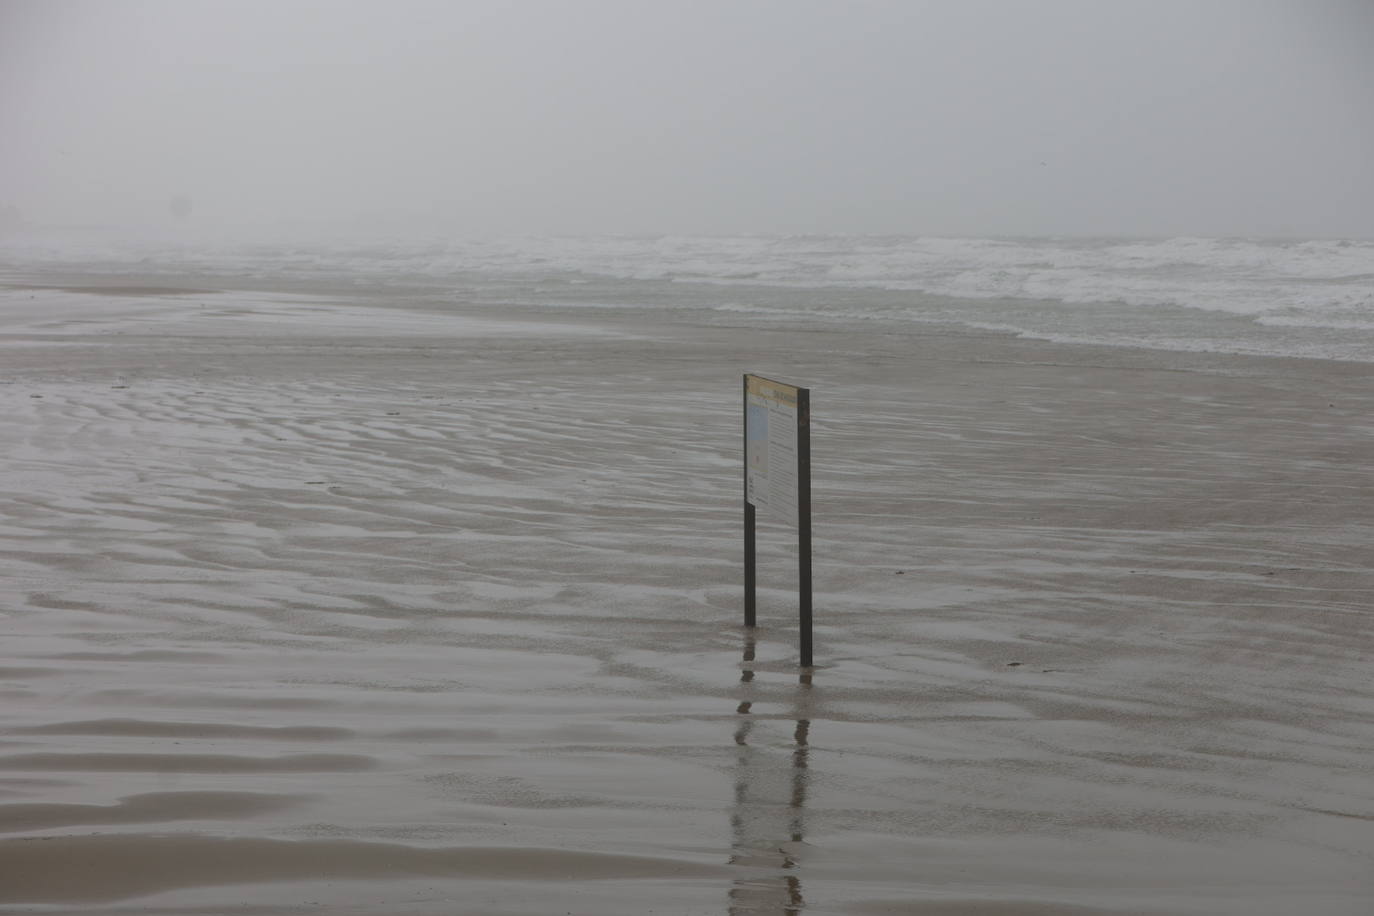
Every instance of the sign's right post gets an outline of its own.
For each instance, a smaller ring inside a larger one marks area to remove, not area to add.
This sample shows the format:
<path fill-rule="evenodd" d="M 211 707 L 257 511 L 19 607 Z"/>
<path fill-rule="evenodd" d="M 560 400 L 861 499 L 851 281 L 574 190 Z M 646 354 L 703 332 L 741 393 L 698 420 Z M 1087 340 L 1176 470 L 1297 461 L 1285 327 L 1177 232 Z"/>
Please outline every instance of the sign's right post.
<path fill-rule="evenodd" d="M 809 389 L 799 388 L 797 394 L 797 456 L 798 472 L 797 489 L 799 592 L 800 666 L 807 667 L 813 666 L 812 607 L 810 457 L 809 433 L 810 427 Z"/>

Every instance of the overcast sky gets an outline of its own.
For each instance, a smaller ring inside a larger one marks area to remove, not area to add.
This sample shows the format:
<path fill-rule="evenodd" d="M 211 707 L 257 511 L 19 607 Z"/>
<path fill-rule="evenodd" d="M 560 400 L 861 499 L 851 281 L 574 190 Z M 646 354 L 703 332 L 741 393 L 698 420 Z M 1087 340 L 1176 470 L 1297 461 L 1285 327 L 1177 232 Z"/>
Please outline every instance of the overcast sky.
<path fill-rule="evenodd" d="M 169 224 L 171 197 L 186 194 L 199 227 L 281 221 L 443 229 L 470 235 L 517 233 L 793 233 L 1271 235 L 1374 237 L 1374 0 L 1041 0 L 1018 2 L 890 0 L 377 0 L 174 0 L 0 0 L 0 205 L 18 206 L 32 223 Z"/>

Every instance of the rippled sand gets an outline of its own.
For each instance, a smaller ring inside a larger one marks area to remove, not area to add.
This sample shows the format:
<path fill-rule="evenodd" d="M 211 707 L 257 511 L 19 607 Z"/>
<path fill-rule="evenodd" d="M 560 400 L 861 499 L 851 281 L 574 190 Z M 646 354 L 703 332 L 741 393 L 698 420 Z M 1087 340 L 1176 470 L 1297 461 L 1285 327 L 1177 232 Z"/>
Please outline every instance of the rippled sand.
<path fill-rule="evenodd" d="M 404 297 L 204 290 L 194 282 L 71 280 L 0 289 L 0 911 L 49 913 L 660 914 L 1366 914 L 1374 910 L 1374 477 L 1374 366 L 1093 350 L 926 329 L 911 334 L 714 327 L 580 309 L 559 314 L 395 307 Z M 740 628 L 738 374 L 749 369 L 813 386 L 818 668 L 796 669 L 792 535 L 774 524 L 760 526 L 760 630 Z"/>

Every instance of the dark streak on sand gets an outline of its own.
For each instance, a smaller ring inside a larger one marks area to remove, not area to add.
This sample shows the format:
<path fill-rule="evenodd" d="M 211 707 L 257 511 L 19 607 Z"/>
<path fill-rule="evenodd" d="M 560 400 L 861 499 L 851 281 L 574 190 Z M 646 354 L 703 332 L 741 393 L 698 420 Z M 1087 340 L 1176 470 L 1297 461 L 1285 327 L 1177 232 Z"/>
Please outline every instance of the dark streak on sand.
<path fill-rule="evenodd" d="M 301 803 L 301 797 L 263 793 L 187 791 L 154 793 L 126 796 L 114 805 L 44 803 L 21 803 L 0 805 L 0 832 L 44 830 L 77 825 L 98 825 L 223 818 L 247 818 L 284 809 Z"/>
<path fill-rule="evenodd" d="M 25 291 L 53 291 L 100 296 L 139 297 L 212 295 L 219 291 L 198 288 L 146 285 L 103 285 L 81 286 L 55 285 L 0 284 L 0 288 L 4 288 Z"/>
<path fill-rule="evenodd" d="M 33 735 L 90 735 L 124 737 L 223 738 L 253 738 L 314 741 L 347 739 L 354 736 L 353 730 L 318 726 L 294 726 L 260 727 L 191 722 L 166 722 L 121 718 L 52 723 L 38 726 L 21 727 L 10 730 L 10 734 Z"/>
<path fill-rule="evenodd" d="M 0 769 L 11 770 L 194 773 L 339 772 L 371 769 L 378 764 L 374 758 L 358 755 L 301 754 L 270 757 L 200 754 L 69 753 L 32 753 L 0 757 Z"/>
<path fill-rule="evenodd" d="M 299 880 L 395 879 L 410 876 L 532 881 L 635 879 L 728 878 L 734 871 L 728 867 L 640 856 L 576 852 L 558 849 L 476 847 L 425 849 L 390 843 L 343 841 L 296 842 L 250 838 L 227 838 L 192 835 L 97 835 L 93 836 L 1 840 L 0 903 L 79 902 L 118 900 L 185 887 Z M 73 862 L 82 862 L 82 881 L 71 881 L 70 868 Z"/>

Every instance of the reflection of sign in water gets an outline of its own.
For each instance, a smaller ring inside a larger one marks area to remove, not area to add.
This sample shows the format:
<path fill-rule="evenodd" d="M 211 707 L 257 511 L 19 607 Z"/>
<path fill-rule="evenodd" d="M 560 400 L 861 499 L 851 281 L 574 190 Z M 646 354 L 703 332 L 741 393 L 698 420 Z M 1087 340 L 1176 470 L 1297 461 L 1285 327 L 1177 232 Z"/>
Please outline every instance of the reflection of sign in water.
<path fill-rule="evenodd" d="M 795 526 L 798 522 L 798 388 L 751 375 L 747 378 L 746 399 L 746 497 L 749 503 L 764 510 Z"/>
<path fill-rule="evenodd" d="M 734 880 L 728 894 L 728 916 L 797 916 L 805 907 L 798 855 L 805 840 L 805 813 L 809 775 L 811 708 L 811 675 L 800 676 L 792 717 L 795 727 L 789 741 L 778 727 L 782 721 L 769 716 L 758 720 L 752 714 L 754 688 L 742 686 L 734 737 L 736 752 L 730 864 L 751 868 L 757 873 Z M 754 678 L 755 643 L 752 637 L 746 637 L 740 685 L 751 685 Z"/>

